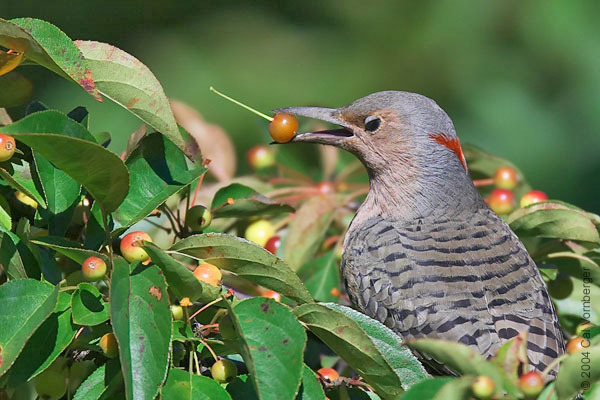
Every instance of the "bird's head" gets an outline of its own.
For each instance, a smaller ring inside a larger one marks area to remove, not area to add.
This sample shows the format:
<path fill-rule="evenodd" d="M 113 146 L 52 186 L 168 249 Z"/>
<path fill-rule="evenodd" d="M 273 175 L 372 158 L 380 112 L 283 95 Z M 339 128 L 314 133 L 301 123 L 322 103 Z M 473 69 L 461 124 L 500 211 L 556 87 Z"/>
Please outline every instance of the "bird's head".
<path fill-rule="evenodd" d="M 441 209 L 463 209 L 467 207 L 480 207 L 484 204 L 468 176 L 466 163 L 451 118 L 432 100 L 419 94 L 397 91 L 384 91 L 371 94 L 341 108 L 295 107 L 280 109 L 275 111 L 318 119 L 338 125 L 339 129 L 302 133 L 296 136 L 291 142 L 315 143 L 335 146 L 355 154 L 365 165 L 370 176 L 371 190 L 363 206 L 374 213 L 408 217 L 429 214 Z"/>
<path fill-rule="evenodd" d="M 384 91 L 371 94 L 341 108 L 301 107 L 293 107 L 281 109 L 275 111 L 313 118 L 339 125 L 340 129 L 301 133 L 294 138 L 292 142 L 316 143 L 335 146 L 355 154 L 365 165 L 371 174 L 397 167 L 417 167 L 421 170 L 428 165 L 438 168 L 444 168 L 460 166 L 466 170 L 466 165 L 454 127 L 448 115 L 432 100 L 419 94 L 397 91 Z"/>

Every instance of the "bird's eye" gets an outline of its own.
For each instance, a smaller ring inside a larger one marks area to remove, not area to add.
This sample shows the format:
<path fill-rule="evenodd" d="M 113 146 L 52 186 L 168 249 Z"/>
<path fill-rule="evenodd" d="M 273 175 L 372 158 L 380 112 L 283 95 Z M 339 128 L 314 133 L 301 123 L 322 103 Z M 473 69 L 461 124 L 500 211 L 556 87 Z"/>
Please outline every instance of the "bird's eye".
<path fill-rule="evenodd" d="M 365 130 L 369 132 L 374 132 L 379 128 L 381 123 L 381 119 L 376 116 L 368 116 L 365 120 Z"/>

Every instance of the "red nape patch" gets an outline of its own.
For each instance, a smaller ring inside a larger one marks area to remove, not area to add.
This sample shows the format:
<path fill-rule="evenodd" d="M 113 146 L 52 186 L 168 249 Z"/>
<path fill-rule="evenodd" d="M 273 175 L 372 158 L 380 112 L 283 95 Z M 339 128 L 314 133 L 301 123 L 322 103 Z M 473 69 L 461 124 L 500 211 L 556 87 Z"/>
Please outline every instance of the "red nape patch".
<path fill-rule="evenodd" d="M 453 138 L 448 137 L 445 133 L 437 133 L 428 135 L 438 143 L 443 145 L 449 149 L 454 152 L 461 162 L 466 172 L 468 170 L 467 167 L 466 160 L 463 153 L 460 143 L 459 139 L 457 137 Z"/>

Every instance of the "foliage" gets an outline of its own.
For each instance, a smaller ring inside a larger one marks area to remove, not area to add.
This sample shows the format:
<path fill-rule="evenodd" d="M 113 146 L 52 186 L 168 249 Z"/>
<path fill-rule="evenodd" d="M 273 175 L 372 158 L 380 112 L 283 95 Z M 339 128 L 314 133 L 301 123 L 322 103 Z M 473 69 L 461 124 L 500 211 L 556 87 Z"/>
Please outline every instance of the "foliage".
<path fill-rule="evenodd" d="M 520 357 L 521 336 L 504 345 L 494 359 L 486 360 L 462 344 L 430 339 L 413 340 L 406 343 L 382 324 L 346 307 L 337 265 L 345 229 L 368 188 L 358 163 L 332 149 L 320 149 L 321 171 L 315 176 L 303 147 L 288 146 L 277 149 L 278 164 L 249 176 L 216 182 L 205 176 L 210 162 L 202 158 L 193 135 L 178 127 L 164 92 L 153 74 L 131 55 L 104 43 L 72 41 L 54 25 L 36 19 L 0 20 L 0 45 L 8 49 L 0 58 L 0 73 L 8 74 L 21 63 L 36 63 L 79 85 L 96 100 L 110 99 L 126 108 L 157 132 L 146 133 L 145 127 L 132 133 L 127 151 L 120 157 L 106 149 L 111 135 L 90 132 L 88 111 L 80 107 L 66 114 L 33 102 L 26 117 L 15 121 L 0 111 L 0 132 L 16 137 L 18 151 L 11 160 L 0 163 L 0 395 L 18 396 L 43 379 L 46 370 L 68 379 L 66 398 L 83 399 L 117 398 L 304 399 L 343 398 L 469 398 L 474 377 L 485 374 L 494 382 L 496 396 L 523 398 L 517 379 L 524 362 Z M 548 201 L 517 209 L 504 218 L 525 243 L 547 281 L 568 280 L 570 292 L 552 293 L 564 328 L 572 335 L 580 322 L 600 323 L 597 302 L 582 319 L 580 296 L 599 296 L 600 268 L 600 217 L 559 201 Z M 582 366 L 600 363 L 599 329 L 593 328 L 585 333 L 592 343 L 588 350 L 563 357 L 560 373 L 538 398 L 569 399 L 588 383 L 589 393 L 600 392 L 599 370 L 584 370 Z M 118 237 L 133 226 L 152 228 L 157 243 L 141 243 L 151 261 L 128 263 L 117 252 Z M 256 218 L 266 219 L 282 237 L 282 245 L 274 254 L 240 236 Z M 470 146 L 465 151 L 473 179 L 486 181 L 498 167 L 512 164 Z M 185 225 L 185 212 L 199 200 L 211 208 L 213 222 L 205 232 L 194 232 Z M 79 265 L 91 255 L 105 259 L 110 271 L 100 282 L 85 282 Z M 210 366 L 221 357 L 236 362 L 239 375 L 224 385 L 211 378 Z M 460 376 L 432 377 L 409 349 L 431 356 Z M 217 287 L 197 279 L 193 272 L 197 264 L 210 263 L 221 269 L 223 283 Z M 107 333 L 114 333 L 118 346 L 118 359 L 103 354 L 98 342 Z M 315 369 L 336 366 L 342 376 L 332 382 L 315 377 Z M 523 178 L 514 190 L 519 197 L 531 189 Z M 171 304 L 184 308 L 183 322 L 170 311 Z M 20 202 L 16 193 L 23 193 L 38 204 Z M 227 330 L 223 318 L 226 314 L 231 322 Z"/>

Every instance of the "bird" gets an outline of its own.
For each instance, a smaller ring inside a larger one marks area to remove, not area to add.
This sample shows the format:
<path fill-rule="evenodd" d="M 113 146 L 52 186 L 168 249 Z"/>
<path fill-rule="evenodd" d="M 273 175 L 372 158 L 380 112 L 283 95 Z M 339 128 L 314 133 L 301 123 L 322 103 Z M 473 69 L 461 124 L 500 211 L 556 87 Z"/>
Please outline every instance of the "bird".
<path fill-rule="evenodd" d="M 502 344 L 524 331 L 528 332 L 527 353 L 530 367 L 540 373 L 565 351 L 563 336 L 553 304 L 537 267 L 524 246 L 503 220 L 489 208 L 473 183 L 452 120 L 434 100 L 420 94 L 401 91 L 383 91 L 368 95 L 340 108 L 308 107 L 289 107 L 273 111 L 317 119 L 337 125 L 337 129 L 298 133 L 291 143 L 314 143 L 338 147 L 355 155 L 365 166 L 369 179 L 369 191 L 350 224 L 345 235 L 340 266 L 341 276 L 352 305 L 363 313 L 384 324 L 404 339 L 419 338 L 438 338 L 465 344 L 489 359 L 495 355 Z M 548 379 L 558 373 L 557 365 L 549 371 Z"/>

